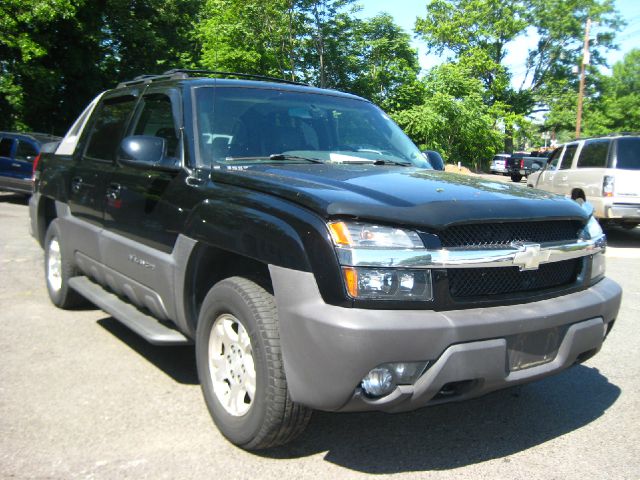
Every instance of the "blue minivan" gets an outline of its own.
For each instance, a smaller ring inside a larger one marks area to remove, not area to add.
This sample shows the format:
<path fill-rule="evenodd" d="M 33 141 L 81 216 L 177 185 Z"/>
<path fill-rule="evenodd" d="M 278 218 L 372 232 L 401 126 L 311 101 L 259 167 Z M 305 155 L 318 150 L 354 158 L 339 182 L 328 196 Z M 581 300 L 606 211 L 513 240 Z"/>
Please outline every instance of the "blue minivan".
<path fill-rule="evenodd" d="M 59 142 L 62 138 L 46 134 L 34 133 L 22 133 L 0 132 L 0 191 L 8 191 L 30 195 L 32 191 L 32 186 L 31 179 L 33 168 L 33 164 L 40 152 L 44 144 Z"/>

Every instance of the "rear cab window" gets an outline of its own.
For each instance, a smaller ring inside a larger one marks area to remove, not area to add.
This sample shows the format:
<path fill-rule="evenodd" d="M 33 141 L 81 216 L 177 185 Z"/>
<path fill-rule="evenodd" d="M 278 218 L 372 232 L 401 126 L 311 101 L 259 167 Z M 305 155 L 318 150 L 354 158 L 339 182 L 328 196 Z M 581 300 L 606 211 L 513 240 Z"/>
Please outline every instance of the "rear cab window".
<path fill-rule="evenodd" d="M 629 137 L 627 138 L 621 138 L 617 140 L 616 159 L 615 169 L 640 170 L 640 138 L 636 137 Z"/>

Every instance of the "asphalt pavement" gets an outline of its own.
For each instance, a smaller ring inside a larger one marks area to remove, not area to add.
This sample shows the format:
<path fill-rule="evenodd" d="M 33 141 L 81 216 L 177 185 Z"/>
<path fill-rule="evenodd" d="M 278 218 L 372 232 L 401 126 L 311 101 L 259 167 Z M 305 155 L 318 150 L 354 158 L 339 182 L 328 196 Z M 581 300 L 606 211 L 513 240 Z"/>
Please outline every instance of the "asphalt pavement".
<path fill-rule="evenodd" d="M 63 311 L 55 308 L 48 299 L 43 276 L 43 254 L 37 242 L 28 235 L 28 210 L 25 200 L 13 195 L 0 193 L 0 478 L 109 479 L 295 478 L 326 479 L 377 477 L 455 479 L 640 479 L 640 231 L 610 230 L 607 257 L 608 275 L 622 285 L 625 293 L 619 317 L 601 352 L 593 358 L 554 377 L 461 403 L 432 407 L 405 414 L 343 414 L 315 413 L 306 432 L 293 444 L 267 452 L 247 453 L 226 442 L 213 425 L 200 394 L 192 347 L 158 347 L 148 344 L 100 310 Z"/>

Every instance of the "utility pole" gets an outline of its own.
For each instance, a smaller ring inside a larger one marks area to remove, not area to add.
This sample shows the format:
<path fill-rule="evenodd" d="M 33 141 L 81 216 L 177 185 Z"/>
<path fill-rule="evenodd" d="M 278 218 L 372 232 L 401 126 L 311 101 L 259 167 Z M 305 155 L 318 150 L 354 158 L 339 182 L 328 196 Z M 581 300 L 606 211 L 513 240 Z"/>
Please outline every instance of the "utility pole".
<path fill-rule="evenodd" d="M 583 56 L 581 64 L 581 70 L 579 86 L 577 109 L 576 132 L 575 137 L 579 138 L 581 134 L 581 126 L 582 118 L 583 102 L 585 79 L 585 66 L 590 63 L 589 38 L 591 23 L 591 19 L 587 17 L 585 32 L 583 52 Z"/>

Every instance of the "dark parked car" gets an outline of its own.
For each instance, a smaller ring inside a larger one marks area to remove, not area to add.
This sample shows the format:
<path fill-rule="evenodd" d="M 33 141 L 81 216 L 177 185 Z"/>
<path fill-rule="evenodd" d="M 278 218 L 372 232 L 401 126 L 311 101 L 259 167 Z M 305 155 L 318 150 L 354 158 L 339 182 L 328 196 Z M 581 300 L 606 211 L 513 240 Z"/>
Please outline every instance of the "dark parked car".
<path fill-rule="evenodd" d="M 547 157 L 541 156 L 536 156 L 526 153 L 514 153 L 506 162 L 505 166 L 508 174 L 513 182 L 519 183 L 523 177 L 527 178 L 530 174 L 543 168 L 547 161 Z"/>
<path fill-rule="evenodd" d="M 22 193 L 30 195 L 32 191 L 32 184 L 31 179 L 34 161 L 39 154 L 43 145 L 58 142 L 61 138 L 50 135 L 35 133 L 22 133 L 0 132 L 0 190 Z"/>

